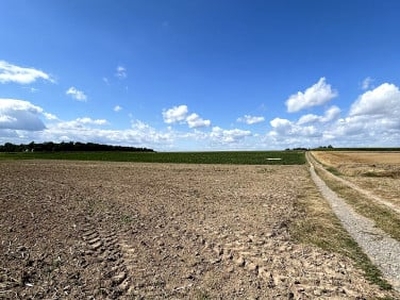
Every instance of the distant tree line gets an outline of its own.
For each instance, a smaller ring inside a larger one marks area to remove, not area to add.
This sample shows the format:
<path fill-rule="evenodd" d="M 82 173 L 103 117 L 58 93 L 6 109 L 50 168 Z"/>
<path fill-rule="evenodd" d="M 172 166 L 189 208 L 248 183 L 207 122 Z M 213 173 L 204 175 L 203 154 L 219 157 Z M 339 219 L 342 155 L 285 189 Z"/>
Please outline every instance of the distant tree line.
<path fill-rule="evenodd" d="M 38 143 L 32 142 L 28 144 L 24 144 L 16 145 L 8 142 L 3 145 L 0 145 L 0 152 L 58 152 L 81 151 L 113 151 L 136 152 L 154 152 L 153 149 L 124 146 L 107 145 L 103 144 L 74 142 L 64 142 L 58 143 L 50 142 Z"/>
<path fill-rule="evenodd" d="M 285 151 L 307 151 L 310 149 L 308 148 L 299 147 L 295 148 L 286 148 Z"/>
<path fill-rule="evenodd" d="M 332 145 L 327 145 L 329 146 L 320 146 L 316 148 L 307 148 L 303 147 L 291 148 L 286 148 L 285 151 L 302 151 L 319 150 L 332 150 L 334 149 Z"/>

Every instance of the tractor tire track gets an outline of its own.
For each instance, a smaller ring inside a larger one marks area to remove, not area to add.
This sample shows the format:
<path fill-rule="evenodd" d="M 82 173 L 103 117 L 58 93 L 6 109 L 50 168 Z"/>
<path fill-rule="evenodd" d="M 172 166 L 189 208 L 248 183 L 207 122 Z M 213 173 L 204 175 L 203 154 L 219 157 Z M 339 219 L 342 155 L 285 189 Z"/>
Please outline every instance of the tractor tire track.
<path fill-rule="evenodd" d="M 81 267 L 85 268 L 85 272 L 93 272 L 91 277 L 93 282 L 88 283 L 83 290 L 85 295 L 96 297 L 105 297 L 113 299 L 119 298 L 125 294 L 129 285 L 130 277 L 127 270 L 119 242 L 118 234 L 114 232 L 109 232 L 97 228 L 87 219 L 82 225 L 82 238 L 84 242 L 84 247 Z M 94 286 L 98 288 L 93 289 Z"/>
<path fill-rule="evenodd" d="M 267 294 L 272 298 L 299 299 L 329 298 L 334 297 L 345 298 L 352 297 L 356 298 L 363 296 L 363 290 L 352 285 L 352 277 L 359 271 L 351 266 L 350 259 L 346 265 L 341 257 L 332 253 L 327 253 L 320 249 L 292 243 L 286 228 L 274 230 L 264 235 L 256 236 L 244 232 L 239 232 L 229 241 L 224 240 L 223 236 L 217 235 L 210 239 L 201 238 L 203 246 L 202 255 L 207 256 L 211 253 L 213 257 L 211 261 L 227 265 L 231 273 L 242 269 L 251 277 L 262 282 Z"/>

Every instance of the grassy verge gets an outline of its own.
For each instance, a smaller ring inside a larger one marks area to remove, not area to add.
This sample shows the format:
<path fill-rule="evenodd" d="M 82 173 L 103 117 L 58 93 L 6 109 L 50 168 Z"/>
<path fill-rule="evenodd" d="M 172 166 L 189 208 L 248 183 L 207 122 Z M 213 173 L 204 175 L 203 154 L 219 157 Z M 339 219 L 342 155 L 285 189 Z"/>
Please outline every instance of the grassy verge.
<path fill-rule="evenodd" d="M 326 170 L 330 172 L 331 173 L 336 176 L 340 176 L 342 175 L 340 171 L 339 170 L 335 168 L 330 166 L 331 167 L 326 167 Z"/>
<path fill-rule="evenodd" d="M 341 176 L 342 174 L 338 169 L 332 166 L 328 165 L 321 161 L 315 156 L 311 153 L 308 154 L 313 158 L 311 159 L 313 159 L 322 166 L 328 171 L 334 175 L 337 176 Z"/>
<path fill-rule="evenodd" d="M 326 175 L 325 173 L 316 169 L 317 174 L 321 177 L 327 185 L 355 209 L 356 212 L 374 221 L 377 227 L 383 230 L 393 238 L 400 241 L 400 216 L 396 212 L 381 204 L 374 202 L 358 192 L 348 187 L 331 177 Z"/>
<path fill-rule="evenodd" d="M 0 153 L 0 160 L 40 159 L 82 160 L 87 161 L 108 161 L 131 162 L 178 163 L 211 164 L 258 164 L 262 165 L 266 164 L 283 165 L 293 165 L 304 164 L 306 161 L 304 152 L 298 151 L 237 151 L 205 152 L 157 152 L 153 153 L 139 152 L 124 152 L 110 151 L 108 152 L 41 152 L 25 153 L 21 152 L 15 153 Z"/>
<path fill-rule="evenodd" d="M 290 229 L 294 238 L 301 243 L 312 244 L 328 251 L 336 252 L 351 258 L 357 267 L 363 270 L 367 280 L 379 286 L 384 290 L 390 290 L 391 286 L 388 282 L 384 280 L 380 271 L 370 260 L 368 257 L 342 226 L 340 222 L 331 209 L 328 202 L 321 196 L 310 178 L 309 178 L 295 204 L 297 209 L 302 217 L 293 222 Z"/>

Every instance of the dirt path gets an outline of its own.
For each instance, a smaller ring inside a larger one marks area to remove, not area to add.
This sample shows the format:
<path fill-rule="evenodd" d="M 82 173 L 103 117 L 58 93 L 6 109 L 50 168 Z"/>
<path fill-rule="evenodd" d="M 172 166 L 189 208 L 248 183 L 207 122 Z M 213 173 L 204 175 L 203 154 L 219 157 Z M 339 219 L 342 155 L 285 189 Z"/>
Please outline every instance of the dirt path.
<path fill-rule="evenodd" d="M 326 171 L 312 156 L 312 154 L 307 153 L 307 158 L 309 162 L 312 161 L 314 165 L 315 165 L 319 166 L 321 170 L 325 171 L 328 175 L 334 178 L 349 187 L 358 192 L 362 194 L 371 200 L 378 202 L 386 206 L 400 214 L 400 208 L 394 204 L 384 200 L 373 193 L 364 189 L 349 181 L 334 175 L 330 172 Z"/>
<path fill-rule="evenodd" d="M 322 167 L 318 166 L 308 152 L 307 157 L 310 167 L 311 175 L 317 187 L 330 204 L 334 212 L 341 221 L 344 227 L 362 248 L 364 252 L 368 255 L 372 262 L 377 265 L 385 277 L 393 286 L 396 290 L 400 290 L 400 242 L 391 238 L 384 232 L 376 227 L 373 221 L 360 215 L 354 211 L 352 207 L 349 205 L 326 185 L 323 181 L 315 172 L 314 166 L 324 170 Z"/>

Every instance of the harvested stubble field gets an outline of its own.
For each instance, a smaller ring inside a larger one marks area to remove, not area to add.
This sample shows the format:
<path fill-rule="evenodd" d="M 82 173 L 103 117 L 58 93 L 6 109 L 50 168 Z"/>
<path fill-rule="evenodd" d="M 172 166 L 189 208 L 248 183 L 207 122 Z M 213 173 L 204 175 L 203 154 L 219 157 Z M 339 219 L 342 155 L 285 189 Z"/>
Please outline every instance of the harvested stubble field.
<path fill-rule="evenodd" d="M 370 151 L 314 151 L 313 156 L 336 174 L 349 181 L 355 184 L 364 190 L 370 192 L 386 201 L 391 203 L 400 209 L 400 152 L 390 151 Z"/>
<path fill-rule="evenodd" d="M 297 200 L 310 192 L 306 189 L 314 189 L 306 166 L 263 166 L 160 164 L 34 160 L 30 161 L 0 161 L 0 299 L 91 299 L 166 299 L 313 299 L 317 298 L 370 299 L 396 294 L 390 291 L 381 291 L 379 287 L 366 281 L 362 273 L 348 257 L 297 242 L 291 231 L 292 224 L 308 218 L 298 207 Z"/>

